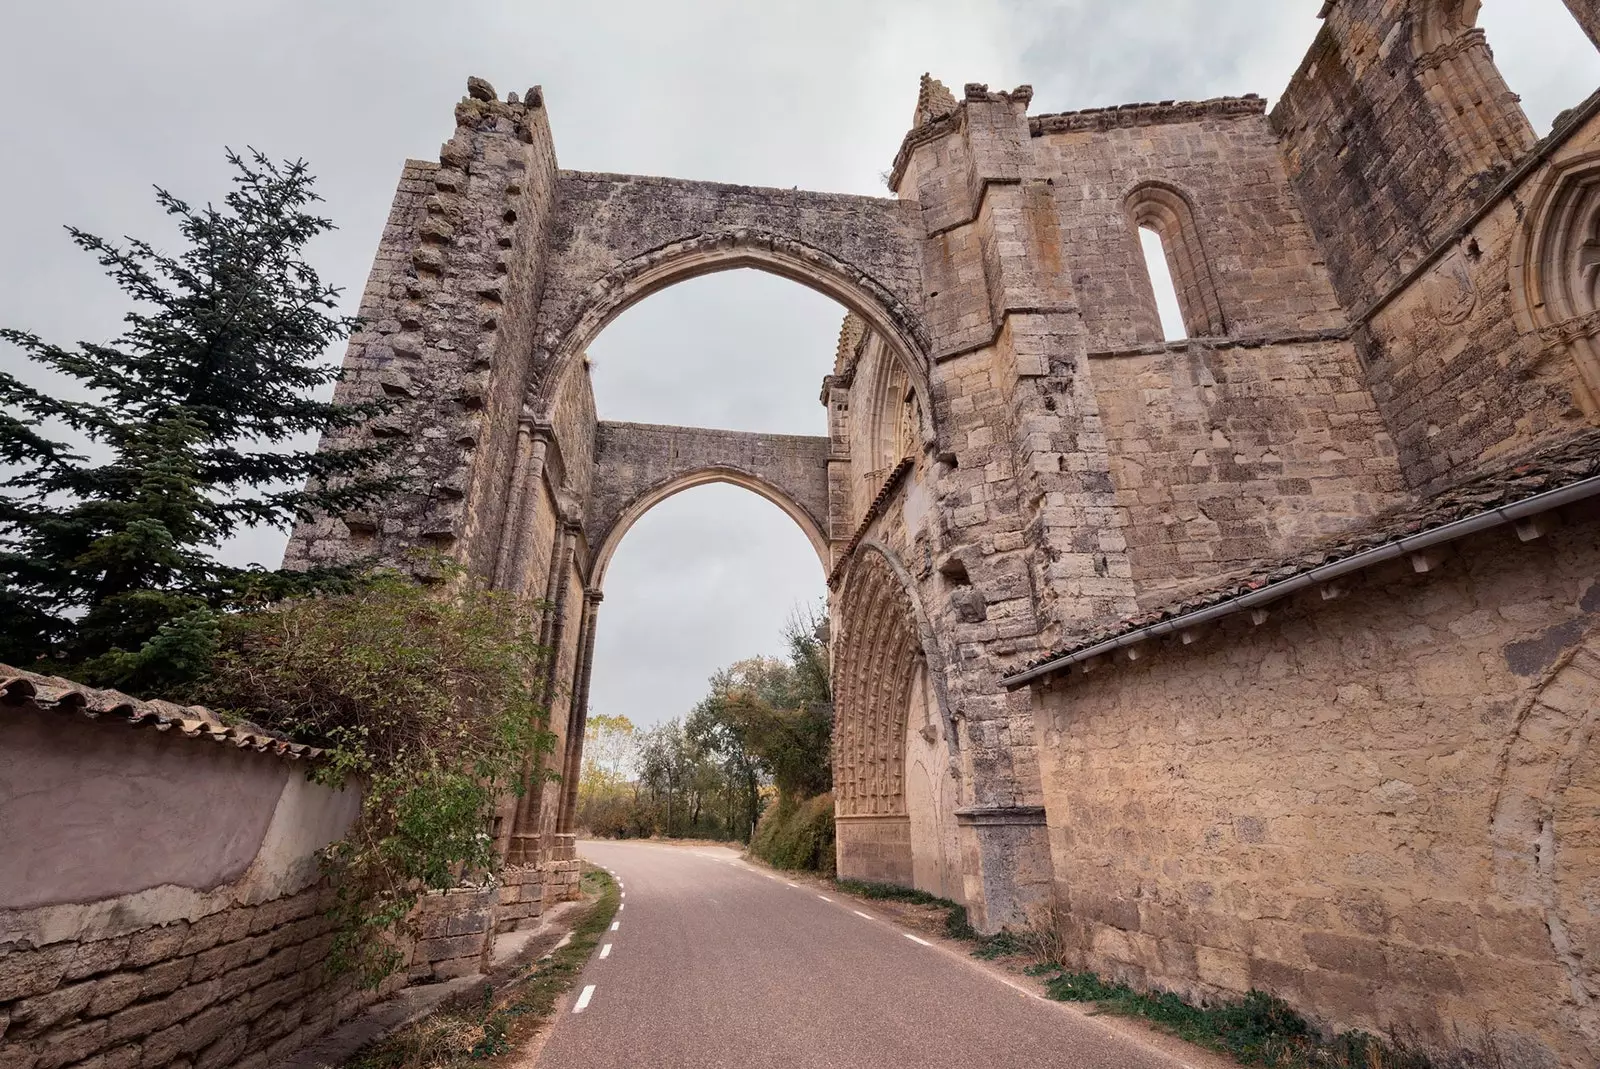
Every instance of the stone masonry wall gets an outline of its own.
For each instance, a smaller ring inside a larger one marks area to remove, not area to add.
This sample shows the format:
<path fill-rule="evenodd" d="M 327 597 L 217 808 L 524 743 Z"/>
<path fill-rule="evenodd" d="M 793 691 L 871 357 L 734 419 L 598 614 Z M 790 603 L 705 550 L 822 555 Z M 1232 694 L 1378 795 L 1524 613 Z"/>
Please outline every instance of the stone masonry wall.
<path fill-rule="evenodd" d="M 1592 507 L 1536 543 L 1520 544 L 1507 528 L 1476 536 L 1430 575 L 1414 575 L 1404 561 L 1369 572 L 1343 600 L 1324 602 L 1313 593 L 1281 606 L 1258 628 L 1242 617 L 1210 629 L 1196 646 L 1166 646 L 1136 663 L 1112 664 L 1037 692 L 1035 705 L 1060 916 L 1077 964 L 1135 984 L 1206 998 L 1267 990 L 1327 1024 L 1381 1030 L 1396 1028 L 1442 1046 L 1493 1047 L 1507 1066 L 1592 1065 L 1600 988 L 1600 908 L 1594 896 L 1594 804 L 1600 780 L 1593 742 L 1600 706 L 1600 546 Z"/>
<path fill-rule="evenodd" d="M 736 243 L 734 234 L 761 235 L 813 249 L 872 286 L 899 310 L 895 317 L 912 334 L 920 330 L 914 313 L 921 303 L 919 266 L 909 210 L 894 200 L 741 186 L 655 177 L 562 171 L 547 299 L 541 304 L 537 360 L 547 397 L 552 387 L 549 377 L 566 371 L 549 363 L 563 346 L 575 344 L 579 352 L 605 322 L 579 325 L 584 315 L 617 293 L 636 300 L 625 284 L 633 270 L 661 251 L 700 241 Z"/>
<path fill-rule="evenodd" d="M 1135 106 L 1033 117 L 1035 167 L 1049 177 L 1092 352 L 1125 350 L 1161 340 L 1150 284 L 1128 203 L 1129 195 L 1152 183 L 1180 195 L 1192 213 L 1196 258 L 1219 303 L 1223 329 L 1210 332 L 1232 336 L 1310 336 L 1344 327 L 1345 318 L 1282 165 L 1278 142 L 1262 116 L 1263 101 L 1247 98 L 1185 104 Z"/>
<path fill-rule="evenodd" d="M 632 522 L 631 512 L 653 496 L 715 470 L 730 480 L 763 487 L 755 492 L 779 498 L 780 507 L 801 512 L 819 533 L 826 531 L 828 522 L 827 464 L 832 444 L 827 437 L 764 434 L 607 421 L 599 423 L 595 444 L 596 489 L 585 515 L 586 536 L 596 553 L 616 540 L 618 524 Z"/>
<path fill-rule="evenodd" d="M 1420 16 L 1429 8 L 1446 9 L 1443 0 L 1396 3 L 1391 0 L 1341 0 L 1330 7 L 1324 26 L 1271 114 L 1272 127 L 1280 134 L 1286 166 L 1326 259 L 1337 291 L 1348 309 L 1359 310 L 1397 282 L 1418 259 L 1504 176 L 1509 163 L 1468 155 L 1459 145 L 1441 103 L 1449 98 L 1441 86 L 1432 98 L 1417 65 Z"/>
<path fill-rule="evenodd" d="M 1568 353 L 1553 349 L 1515 313 L 1522 282 L 1513 269 L 1514 252 L 1527 225 L 1529 200 L 1547 170 L 1584 157 L 1600 146 L 1600 119 L 1593 120 L 1569 131 L 1546 165 L 1512 188 L 1478 220 L 1440 248 L 1439 255 L 1357 332 L 1356 341 L 1374 395 L 1389 424 L 1408 481 L 1430 488 L 1448 480 L 1456 470 L 1481 458 L 1525 449 L 1529 444 L 1584 424 L 1580 374 Z"/>
<path fill-rule="evenodd" d="M 402 973 L 377 993 L 361 989 L 352 975 L 330 982 L 324 964 L 333 938 L 325 911 L 332 903 L 325 889 L 314 889 L 259 905 L 238 905 L 198 918 L 116 932 L 101 938 L 62 938 L 41 945 L 9 944 L 0 959 L 0 1062 L 9 1069 L 133 1069 L 266 1068 L 283 1064 L 288 1055 L 404 982 Z"/>
<path fill-rule="evenodd" d="M 1092 362 L 1093 383 L 1106 432 L 1117 499 L 1127 515 L 1125 532 L 1131 569 L 1142 599 L 1158 598 L 1189 581 L 1205 580 L 1357 525 L 1397 500 L 1404 486 L 1387 432 L 1348 343 L 1332 341 L 1245 347 L 1220 346 L 1198 339 L 1146 354 L 1109 357 Z"/>
<path fill-rule="evenodd" d="M 555 200 L 555 164 L 549 129 L 537 89 L 527 102 L 501 102 L 487 83 L 472 78 L 468 95 L 456 106 L 456 134 L 442 147 L 439 163 L 408 162 L 360 308 L 364 329 L 350 340 L 336 397 L 352 399 L 383 394 L 397 400 L 396 410 L 358 433 L 401 442 L 394 464 L 410 481 L 406 491 L 386 501 L 380 515 L 320 519 L 298 526 L 284 560 L 290 567 L 376 554 L 397 560 L 414 547 L 453 551 L 467 566 L 487 575 L 495 569 L 508 486 L 515 462 L 529 347 L 545 274 L 544 250 Z M 341 439 L 326 438 L 324 448 L 338 448 Z"/>

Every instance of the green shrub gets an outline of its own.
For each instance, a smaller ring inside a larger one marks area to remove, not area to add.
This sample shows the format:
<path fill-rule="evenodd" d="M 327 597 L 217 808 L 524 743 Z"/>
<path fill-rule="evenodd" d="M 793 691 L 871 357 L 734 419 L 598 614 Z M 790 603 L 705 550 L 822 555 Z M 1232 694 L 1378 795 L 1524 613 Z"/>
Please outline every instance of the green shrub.
<path fill-rule="evenodd" d="M 443 584 L 428 587 L 394 573 L 376 574 L 355 594 L 290 599 L 262 610 L 224 618 L 221 657 L 200 695 L 214 708 L 327 750 L 311 774 L 332 787 L 355 778 L 364 788 L 361 816 L 348 835 L 325 850 L 322 862 L 337 891 L 338 935 L 331 960 L 335 970 L 355 969 L 373 986 L 403 964 L 393 939 L 423 892 L 447 889 L 490 872 L 498 860 L 489 830 L 497 803 L 508 790 L 523 790 L 523 770 L 554 744 L 539 686 L 546 655 L 535 639 L 537 607 L 471 583 L 453 564 L 439 562 Z"/>
<path fill-rule="evenodd" d="M 1062 972 L 1047 980 L 1047 996 L 1058 1001 L 1093 1002 L 1099 1012 L 1140 1017 L 1183 1039 L 1233 1056 L 1240 1064 L 1299 1069 L 1429 1069 L 1433 1063 L 1420 1051 L 1400 1045 L 1389 1044 L 1363 1032 L 1348 1032 L 1326 1039 L 1286 1002 L 1260 991 L 1252 991 L 1242 999 L 1197 1006 L 1170 992 L 1141 993 L 1122 983 L 1109 983 L 1092 972 Z"/>
<path fill-rule="evenodd" d="M 750 847 L 752 855 L 778 868 L 832 875 L 836 870 L 834 803 L 832 793 L 825 794 L 795 802 L 782 798 L 761 817 Z"/>

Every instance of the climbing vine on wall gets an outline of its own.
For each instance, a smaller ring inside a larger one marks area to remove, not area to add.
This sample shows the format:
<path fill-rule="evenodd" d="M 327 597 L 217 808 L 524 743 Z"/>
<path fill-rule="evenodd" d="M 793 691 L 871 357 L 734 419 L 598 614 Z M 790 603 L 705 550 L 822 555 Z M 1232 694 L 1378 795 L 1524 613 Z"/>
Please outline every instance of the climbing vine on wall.
<path fill-rule="evenodd" d="M 490 831 L 497 801 L 509 790 L 522 790 L 521 774 L 528 756 L 552 750 L 554 739 L 537 682 L 547 653 L 536 641 L 538 605 L 485 589 L 447 561 L 436 566 L 444 583 L 426 586 L 394 573 L 376 573 L 354 594 L 295 599 L 225 619 L 222 653 L 202 695 L 213 707 L 327 751 L 312 775 L 327 785 L 363 787 L 362 814 L 348 835 L 325 850 L 324 864 L 337 892 L 338 937 L 331 960 L 336 971 L 357 971 L 372 986 L 403 966 L 407 918 L 423 892 L 447 889 L 488 875 L 498 861 Z"/>

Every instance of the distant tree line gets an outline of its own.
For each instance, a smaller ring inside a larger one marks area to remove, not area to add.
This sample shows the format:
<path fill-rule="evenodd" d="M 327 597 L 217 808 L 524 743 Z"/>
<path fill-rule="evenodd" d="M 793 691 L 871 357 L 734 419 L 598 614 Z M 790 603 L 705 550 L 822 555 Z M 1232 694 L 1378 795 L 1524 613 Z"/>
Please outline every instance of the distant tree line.
<path fill-rule="evenodd" d="M 787 648 L 785 657 L 759 656 L 741 660 L 711 676 L 708 694 L 687 713 L 644 731 L 622 716 L 593 715 L 588 722 L 577 821 L 592 834 L 613 837 L 657 836 L 752 841 L 764 813 L 775 803 L 817 797 L 831 790 L 831 738 L 832 716 L 826 624 L 820 610 L 795 613 L 783 632 Z"/>

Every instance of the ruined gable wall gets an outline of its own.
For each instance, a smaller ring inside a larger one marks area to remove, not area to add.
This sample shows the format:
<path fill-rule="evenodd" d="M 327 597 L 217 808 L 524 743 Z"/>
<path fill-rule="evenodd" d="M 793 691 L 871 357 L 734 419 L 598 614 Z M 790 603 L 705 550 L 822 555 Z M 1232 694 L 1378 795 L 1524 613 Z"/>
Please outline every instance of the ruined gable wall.
<path fill-rule="evenodd" d="M 385 438 L 400 443 L 395 464 L 409 479 L 407 491 L 384 501 L 382 515 L 352 517 L 359 527 L 354 537 L 341 520 L 326 518 L 298 527 L 285 558 L 292 567 L 377 553 L 396 562 L 418 545 L 451 552 L 478 574 L 494 573 L 518 441 L 517 425 L 545 272 L 545 249 L 555 198 L 555 157 L 548 124 L 537 90 L 526 104 L 498 101 L 489 85 L 474 78 L 456 110 L 456 134 L 441 149 L 439 164 L 408 162 L 360 309 L 364 329 L 349 340 L 339 396 L 351 398 L 388 394 L 401 402 L 393 413 L 353 434 Z M 327 437 L 323 447 L 337 447 L 341 439 Z"/>
<path fill-rule="evenodd" d="M 1174 105 L 1142 105 L 1032 118 L 1034 160 L 1041 174 L 1048 175 L 1061 223 L 1062 239 L 1082 309 L 1090 352 L 1119 351 L 1162 341 L 1150 283 L 1127 202 L 1130 194 L 1151 183 L 1168 187 L 1189 203 L 1201 262 L 1219 300 L 1225 329 L 1211 332 L 1240 337 L 1302 336 L 1342 328 L 1345 319 L 1284 171 L 1276 138 L 1260 114 L 1264 103 L 1251 97 Z"/>
<path fill-rule="evenodd" d="M 1142 600 L 1159 599 L 1188 582 L 1207 580 L 1359 524 L 1400 499 L 1405 488 L 1386 429 L 1347 341 L 1303 342 L 1261 346 L 1219 346 L 1198 339 L 1145 353 L 1109 356 L 1092 361 L 1092 375 L 1108 443 L 1117 499 L 1125 514 L 1129 565 Z"/>
<path fill-rule="evenodd" d="M 1449 481 L 1455 471 L 1484 457 L 1519 451 L 1536 441 L 1569 430 L 1585 421 L 1580 376 L 1571 354 L 1564 347 L 1547 345 L 1516 310 L 1523 284 L 1514 268 L 1517 240 L 1533 220 L 1528 216 L 1535 192 L 1550 170 L 1593 153 L 1600 144 L 1600 118 L 1567 129 L 1549 157 L 1457 236 L 1440 247 L 1437 255 L 1360 329 L 1355 337 L 1374 393 L 1390 425 L 1408 479 L 1425 491 Z"/>
<path fill-rule="evenodd" d="M 1264 989 L 1330 1025 L 1408 1032 L 1430 1042 L 1475 1044 L 1485 1024 L 1497 1031 L 1504 1065 L 1583 1065 L 1592 1061 L 1597 924 L 1581 888 L 1593 887 L 1592 808 L 1600 772 L 1589 745 L 1600 703 L 1600 549 L 1593 507 L 1585 506 L 1547 538 L 1523 545 L 1505 528 L 1473 537 L 1436 572 L 1418 577 L 1404 561 L 1372 571 L 1344 599 L 1325 603 L 1313 593 L 1277 607 L 1260 628 L 1241 617 L 1206 631 L 1196 646 L 1165 645 L 1137 663 L 1115 663 L 1060 679 L 1034 699 L 1057 887 L 1075 963 L 1132 983 L 1208 998 Z"/>
<path fill-rule="evenodd" d="M 399 319 L 412 273 L 411 254 L 420 243 L 419 226 L 427 216 L 426 203 L 434 191 L 433 179 L 437 163 L 409 159 L 405 163 L 358 309 L 364 328 L 350 336 L 343 362 L 344 376 L 335 389 L 335 399 L 344 403 L 389 396 L 409 401 L 434 388 L 431 363 L 406 368 L 388 339 L 401 331 Z M 353 528 L 343 518 L 323 515 L 296 525 L 282 560 L 284 568 L 299 569 L 344 562 L 383 550 L 397 557 L 407 543 L 420 535 L 420 527 L 407 519 L 422 510 L 426 495 L 420 491 L 426 442 L 409 437 L 392 464 L 414 476 L 409 493 L 393 495 L 383 503 L 380 511 L 353 518 Z M 338 435 L 324 434 L 318 448 L 334 449 L 364 437 L 353 429 Z M 400 428 L 391 417 L 367 432 L 393 437 Z"/>
<path fill-rule="evenodd" d="M 1491 189 L 1508 168 L 1506 161 L 1468 155 L 1459 145 L 1442 107 L 1431 98 L 1417 69 L 1418 18 L 1429 4 L 1443 6 L 1443 0 L 1398 3 L 1393 0 L 1341 0 L 1332 6 L 1311 49 L 1273 111 L 1271 123 L 1283 139 L 1284 158 L 1302 206 L 1322 246 L 1336 289 L 1348 310 L 1361 308 L 1390 286 Z"/>
<path fill-rule="evenodd" d="M 1581 109 L 1587 118 L 1561 126 L 1537 146 L 1520 108 L 1493 65 L 1489 40 L 1449 16 L 1454 7 L 1439 0 L 1401 4 L 1379 0 L 1342 0 L 1330 8 L 1325 26 L 1271 118 L 1283 141 L 1284 160 L 1352 321 L 1357 352 L 1394 441 L 1407 482 L 1425 494 L 1442 486 L 1463 465 L 1524 448 L 1583 419 L 1574 366 L 1563 354 L 1549 360 L 1543 344 L 1514 315 L 1520 281 L 1511 277 L 1514 247 L 1535 189 L 1556 158 L 1592 150 L 1596 138 L 1590 101 Z"/>

